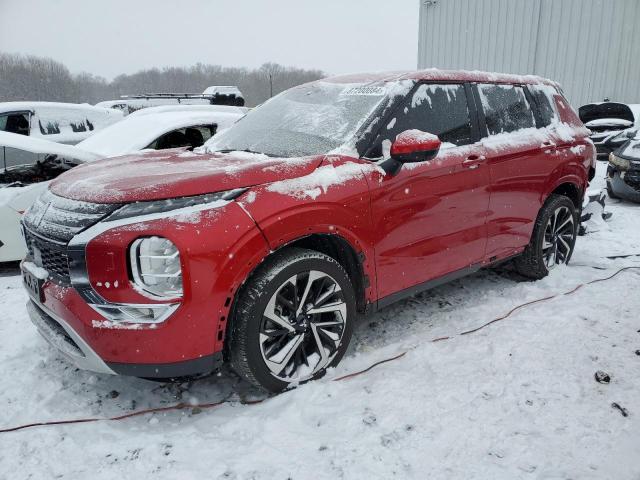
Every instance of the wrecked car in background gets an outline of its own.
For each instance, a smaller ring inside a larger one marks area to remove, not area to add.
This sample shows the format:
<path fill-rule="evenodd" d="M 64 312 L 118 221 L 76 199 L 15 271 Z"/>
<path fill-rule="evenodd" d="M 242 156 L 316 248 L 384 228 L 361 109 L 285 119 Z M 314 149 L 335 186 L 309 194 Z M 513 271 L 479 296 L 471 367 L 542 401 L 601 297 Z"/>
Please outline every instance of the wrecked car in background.
<path fill-rule="evenodd" d="M 611 198 L 620 198 L 635 202 L 640 203 L 640 134 L 637 134 L 633 139 L 629 139 L 623 146 L 609 155 L 609 161 L 606 180 L 608 193 Z"/>
<path fill-rule="evenodd" d="M 629 104 L 614 102 L 603 102 L 584 105 L 578 109 L 580 119 L 592 133 L 591 137 L 596 147 L 598 160 L 606 161 L 610 153 L 617 149 L 634 136 L 640 126 L 640 104 Z"/>
<path fill-rule="evenodd" d="M 131 115 L 121 122 L 110 126 L 74 146 L 59 144 L 36 138 L 0 132 L 0 213 L 0 263 L 22 259 L 27 250 L 19 232 L 19 221 L 23 213 L 48 186 L 48 182 L 63 172 L 80 164 L 104 158 L 118 156 L 146 149 L 157 150 L 184 147 L 193 149 L 201 146 L 220 130 L 228 128 L 244 115 L 244 110 L 238 107 L 181 105 L 149 108 Z M 5 150 L 23 153 L 24 162 L 16 164 L 5 164 Z"/>

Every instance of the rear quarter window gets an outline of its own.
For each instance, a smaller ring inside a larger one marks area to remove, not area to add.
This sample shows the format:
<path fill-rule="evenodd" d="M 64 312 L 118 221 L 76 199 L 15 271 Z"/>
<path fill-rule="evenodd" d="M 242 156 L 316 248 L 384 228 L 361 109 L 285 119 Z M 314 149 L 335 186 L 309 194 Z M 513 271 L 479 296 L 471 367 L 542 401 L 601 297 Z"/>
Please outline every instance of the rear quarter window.
<path fill-rule="evenodd" d="M 520 86 L 497 84 L 478 84 L 478 90 L 484 113 L 488 132 L 489 135 L 493 135 L 513 132 L 522 129 L 535 127 L 535 120 L 533 112 L 525 94 L 524 89 Z"/>
<path fill-rule="evenodd" d="M 531 85 L 527 87 L 536 105 L 539 126 L 543 128 L 559 121 L 559 117 L 554 96 L 557 95 L 557 91 L 551 86 L 547 85 Z"/>

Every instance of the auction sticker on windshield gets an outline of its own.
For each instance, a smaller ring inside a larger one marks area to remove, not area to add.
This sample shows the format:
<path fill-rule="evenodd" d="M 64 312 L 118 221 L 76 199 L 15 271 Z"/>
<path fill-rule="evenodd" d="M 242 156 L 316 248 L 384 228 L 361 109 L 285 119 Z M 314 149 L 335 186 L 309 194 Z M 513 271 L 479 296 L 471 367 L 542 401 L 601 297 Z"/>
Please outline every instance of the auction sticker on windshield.
<path fill-rule="evenodd" d="M 376 96 L 380 96 L 385 95 L 386 92 L 384 88 L 379 86 L 362 86 L 356 87 L 349 88 L 340 93 L 343 95 L 349 95 Z"/>

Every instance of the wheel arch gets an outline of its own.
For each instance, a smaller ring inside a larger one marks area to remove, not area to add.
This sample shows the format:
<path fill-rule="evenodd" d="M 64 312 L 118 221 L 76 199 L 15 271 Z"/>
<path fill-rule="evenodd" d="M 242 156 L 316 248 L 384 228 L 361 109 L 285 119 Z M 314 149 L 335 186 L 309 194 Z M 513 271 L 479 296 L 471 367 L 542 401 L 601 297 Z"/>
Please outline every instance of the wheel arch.
<path fill-rule="evenodd" d="M 226 359 L 229 354 L 229 336 L 233 327 L 231 322 L 235 315 L 238 301 L 247 283 L 265 263 L 275 255 L 292 248 L 304 248 L 322 253 L 336 260 L 346 271 L 353 284 L 356 296 L 356 312 L 365 314 L 370 304 L 367 300 L 367 290 L 370 286 L 370 279 L 365 270 L 364 263 L 365 259 L 363 251 L 358 252 L 352 243 L 343 236 L 336 233 L 310 233 L 290 240 L 278 246 L 276 249 L 272 250 L 253 266 L 251 270 L 233 291 L 231 304 L 228 314 L 229 321 L 225 327 L 223 352 Z"/>
<path fill-rule="evenodd" d="M 554 185 L 554 187 L 544 196 L 542 206 L 548 200 L 550 196 L 554 194 L 564 196 L 570 199 L 574 205 L 577 211 L 581 211 L 583 199 L 585 192 L 585 188 L 580 186 L 582 182 L 579 181 L 579 179 L 571 177 L 565 177 Z"/>

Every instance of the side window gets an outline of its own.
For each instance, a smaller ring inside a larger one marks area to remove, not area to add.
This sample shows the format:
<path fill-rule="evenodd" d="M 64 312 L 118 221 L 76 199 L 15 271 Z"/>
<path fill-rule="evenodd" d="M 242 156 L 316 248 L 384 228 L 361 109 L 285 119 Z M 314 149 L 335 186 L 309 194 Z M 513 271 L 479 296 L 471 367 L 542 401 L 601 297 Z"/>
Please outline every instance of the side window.
<path fill-rule="evenodd" d="M 548 85 L 529 85 L 528 89 L 536 105 L 540 126 L 541 127 L 545 127 L 557 122 L 559 118 L 555 103 L 553 96 L 557 93 L 553 87 Z"/>
<path fill-rule="evenodd" d="M 201 146 L 216 133 L 217 127 L 216 123 L 211 125 L 198 126 L 181 128 L 167 133 L 158 138 L 145 148 L 148 149 L 160 150 L 173 148 L 186 147 L 197 147 Z"/>
<path fill-rule="evenodd" d="M 535 122 L 534 115 L 528 102 L 523 88 L 519 86 L 496 84 L 479 84 L 478 89 L 486 121 L 487 129 L 490 135 L 513 132 L 521 129 L 535 127 Z"/>
<path fill-rule="evenodd" d="M 11 113 L 13 114 L 0 115 L 0 131 L 4 131 L 24 135 L 29 135 L 29 120 L 27 114 L 17 113 Z"/>
<path fill-rule="evenodd" d="M 383 156 L 383 152 L 395 139 L 398 134 L 407 130 L 416 129 L 437 135 L 443 143 L 444 147 L 460 146 L 472 143 L 472 130 L 470 116 L 464 84 L 420 84 L 414 93 L 410 94 L 396 110 L 395 115 L 387 125 L 383 128 L 368 155 L 371 159 Z"/>

